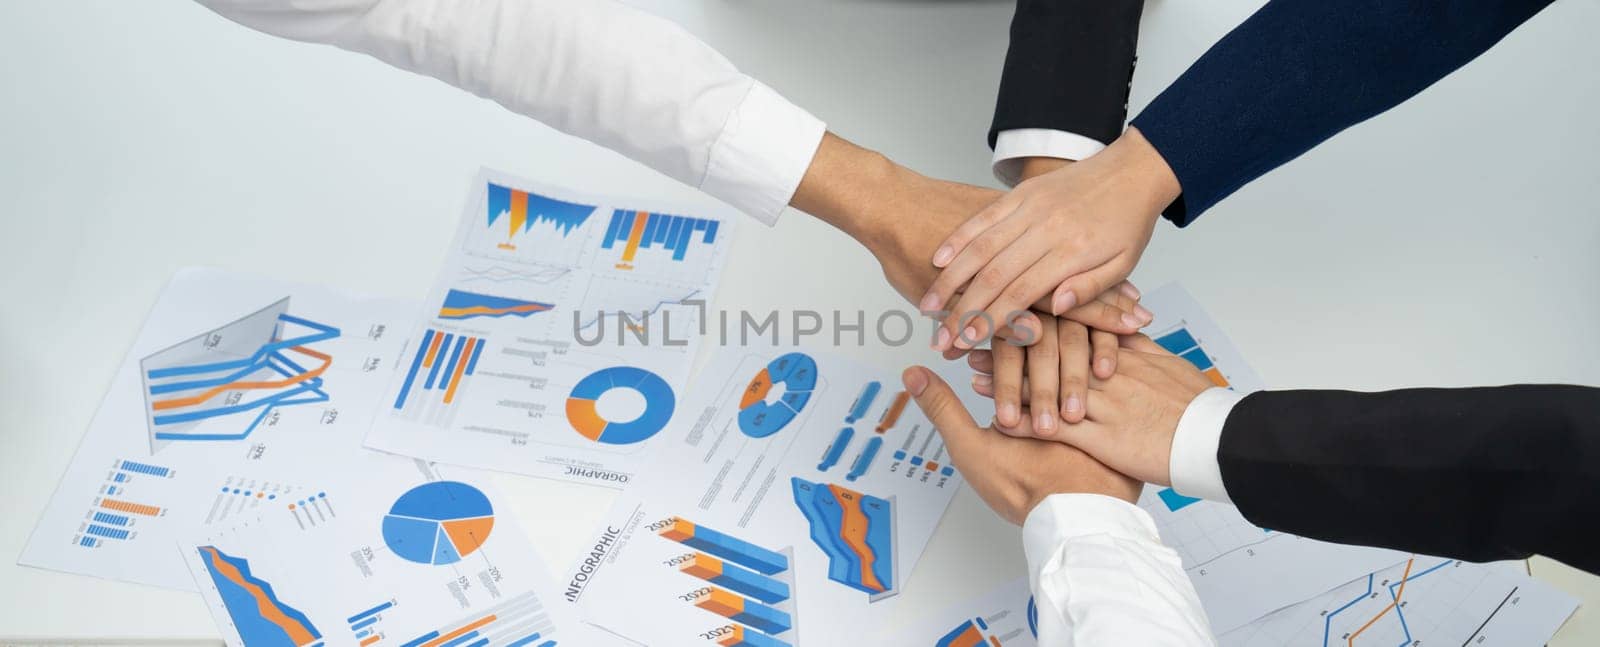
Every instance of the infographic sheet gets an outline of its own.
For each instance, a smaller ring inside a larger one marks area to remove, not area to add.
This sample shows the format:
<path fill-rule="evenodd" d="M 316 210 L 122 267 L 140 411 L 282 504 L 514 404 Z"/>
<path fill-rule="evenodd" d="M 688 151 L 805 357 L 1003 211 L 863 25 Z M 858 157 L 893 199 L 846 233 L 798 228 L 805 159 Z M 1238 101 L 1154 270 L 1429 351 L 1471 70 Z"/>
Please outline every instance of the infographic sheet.
<path fill-rule="evenodd" d="M 1171 488 L 1147 486 L 1138 504 L 1153 517 L 1163 542 L 1177 551 L 1204 605 L 1214 631 L 1226 633 L 1285 605 L 1319 595 L 1358 576 L 1405 560 L 1406 554 L 1382 549 L 1332 544 L 1253 526 L 1233 506 L 1189 497 Z M 1142 303 L 1157 315 L 1146 331 L 1159 345 L 1191 362 L 1218 385 L 1243 392 L 1259 390 L 1264 384 L 1221 330 L 1192 297 L 1178 285 L 1169 285 L 1148 293 Z"/>
<path fill-rule="evenodd" d="M 1577 600 L 1525 574 L 1520 563 L 1475 564 L 1446 558 L 1415 555 L 1394 566 L 1356 577 L 1353 581 L 1304 601 L 1292 604 L 1244 626 L 1217 636 L 1222 647 L 1279 647 L 1287 645 L 1471 645 L 1483 647 L 1516 647 L 1546 644 L 1577 608 Z M 916 620 L 911 627 L 887 634 L 872 643 L 908 647 L 976 647 L 980 646 L 1031 647 L 1037 643 L 1040 612 L 1030 591 L 1026 576 Z"/>
<path fill-rule="evenodd" d="M 270 513 L 314 526 L 336 518 L 341 510 L 328 492 L 330 475 L 350 472 L 367 451 L 360 446 L 415 316 L 412 303 L 350 295 L 323 288 L 206 269 L 190 269 L 179 272 L 162 293 L 120 368 L 19 560 L 24 565 L 192 591 L 193 585 L 175 548 L 176 542 L 204 528 L 219 528 Z"/>
<path fill-rule="evenodd" d="M 949 462 L 940 436 L 900 386 L 899 378 L 836 356 L 808 350 L 725 349 L 713 359 L 697 382 L 698 392 L 675 415 L 653 452 L 652 466 L 604 517 L 590 551 L 571 572 L 565 595 L 580 604 L 588 621 L 633 641 L 656 646 L 717 644 L 766 646 L 858 643 L 896 598 L 962 479 Z"/>
<path fill-rule="evenodd" d="M 872 644 L 900 647 L 1033 647 L 1038 644 L 1038 611 L 1026 577 L 1019 577 L 989 591 L 958 602 L 944 609 L 918 617 L 912 626 L 903 630 L 886 633 Z"/>
<path fill-rule="evenodd" d="M 653 202 L 590 195 L 485 171 L 475 183 L 448 257 L 426 301 L 426 320 L 414 330 L 367 441 L 369 447 L 427 459 L 614 487 L 624 486 L 640 468 L 641 452 L 664 427 L 679 404 L 697 346 L 704 303 L 716 288 L 734 221 L 729 212 L 711 207 L 673 207 Z"/>
<path fill-rule="evenodd" d="M 553 579 L 526 536 L 490 487 L 471 471 L 386 456 L 355 479 L 348 479 L 333 492 L 339 514 L 311 527 L 280 516 L 263 517 L 183 542 L 181 553 L 225 640 L 231 645 L 259 646 L 360 645 L 508 645 L 542 647 L 591 645 L 573 606 L 560 599 Z"/>
<path fill-rule="evenodd" d="M 1223 647 L 1263 647 L 1285 645 L 1470 645 L 1478 647 L 1515 647 L 1546 644 L 1578 607 L 1577 600 L 1521 572 L 1491 564 L 1476 564 L 1444 558 L 1413 555 L 1400 564 L 1370 574 L 1304 602 L 1282 609 L 1246 626 L 1218 636 Z"/>

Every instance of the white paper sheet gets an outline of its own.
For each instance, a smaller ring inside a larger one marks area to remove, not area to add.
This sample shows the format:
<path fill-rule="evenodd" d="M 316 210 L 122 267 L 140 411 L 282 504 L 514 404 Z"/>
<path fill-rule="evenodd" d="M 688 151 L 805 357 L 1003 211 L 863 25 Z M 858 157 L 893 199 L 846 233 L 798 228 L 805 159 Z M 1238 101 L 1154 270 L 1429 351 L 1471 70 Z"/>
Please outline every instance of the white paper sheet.
<path fill-rule="evenodd" d="M 549 571 L 511 516 L 496 514 L 507 509 L 479 474 L 471 471 L 378 455 L 354 479 L 341 474 L 329 495 L 338 499 L 339 516 L 313 528 L 296 524 L 281 515 L 268 516 L 182 544 L 182 554 L 227 643 L 252 647 L 326 645 L 524 645 L 544 647 L 589 645 L 588 628 L 577 620 L 574 607 L 559 598 Z"/>
<path fill-rule="evenodd" d="M 1006 647 L 1033 647 L 1037 644 L 1037 610 L 1029 586 L 1028 578 L 1024 575 L 985 593 L 980 593 L 933 613 L 924 614 L 916 619 L 913 626 L 902 631 L 888 633 L 871 643 L 901 647 L 969 647 L 989 645 L 1000 645 Z"/>
<path fill-rule="evenodd" d="M 891 606 L 957 488 L 961 477 L 949 466 L 940 437 L 902 390 L 896 375 L 872 370 L 836 356 L 810 351 L 727 349 L 714 359 L 697 382 L 703 389 L 679 411 L 655 448 L 652 469 L 618 500 L 595 536 L 594 547 L 571 572 L 566 596 L 580 603 L 587 620 L 632 640 L 651 645 L 756 644 L 851 644 L 869 633 L 885 607 Z"/>
<path fill-rule="evenodd" d="M 735 220 L 725 208 L 679 206 L 581 193 L 485 171 L 474 185 L 449 254 L 426 303 L 428 318 L 417 328 L 366 443 L 369 447 L 427 459 L 620 488 L 636 473 L 649 444 L 681 399 L 698 341 L 701 307 L 692 303 L 711 299 Z"/>
<path fill-rule="evenodd" d="M 1577 608 L 1577 600 L 1524 574 L 1493 566 L 1418 555 L 1403 563 L 1358 579 L 1313 599 L 1276 612 L 1260 620 L 1218 637 L 1224 647 L 1263 647 L 1285 645 L 1473 645 L 1479 647 L 1519 647 L 1545 644 Z"/>
<path fill-rule="evenodd" d="M 416 311 L 408 302 L 349 295 L 323 288 L 200 268 L 177 273 L 150 313 L 20 558 L 20 564 L 191 591 L 194 586 L 173 546 L 177 540 L 206 527 L 221 527 L 268 512 L 285 513 L 290 504 L 305 499 L 311 507 L 295 509 L 305 524 L 337 514 L 338 501 L 319 496 L 330 486 L 328 474 L 348 469 L 355 456 L 371 453 L 360 446 Z"/>

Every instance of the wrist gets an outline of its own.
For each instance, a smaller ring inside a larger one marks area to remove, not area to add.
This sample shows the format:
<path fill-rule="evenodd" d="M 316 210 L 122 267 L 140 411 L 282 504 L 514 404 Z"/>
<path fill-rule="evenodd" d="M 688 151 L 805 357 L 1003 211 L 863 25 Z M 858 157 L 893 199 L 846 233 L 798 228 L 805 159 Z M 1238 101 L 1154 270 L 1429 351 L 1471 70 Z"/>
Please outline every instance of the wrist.
<path fill-rule="evenodd" d="M 1152 221 L 1168 206 L 1181 195 L 1182 189 L 1177 177 L 1160 153 L 1142 134 L 1136 127 L 1131 126 L 1100 155 L 1115 166 L 1121 189 L 1129 191 L 1128 195 L 1147 200 L 1144 211 L 1151 214 Z"/>
<path fill-rule="evenodd" d="M 875 151 L 858 146 L 829 132 L 825 134 L 789 205 L 834 226 L 873 250 L 884 243 L 892 232 L 889 204 L 913 191 L 912 186 L 924 178 Z"/>

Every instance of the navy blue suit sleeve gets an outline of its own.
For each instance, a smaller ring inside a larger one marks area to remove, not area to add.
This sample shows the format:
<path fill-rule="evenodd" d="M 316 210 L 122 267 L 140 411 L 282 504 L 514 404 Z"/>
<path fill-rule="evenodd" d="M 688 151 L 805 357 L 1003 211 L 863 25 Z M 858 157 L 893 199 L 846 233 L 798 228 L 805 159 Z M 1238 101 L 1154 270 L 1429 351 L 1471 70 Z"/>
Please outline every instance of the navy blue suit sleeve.
<path fill-rule="evenodd" d="M 1163 215 L 1181 227 L 1250 181 L 1295 158 L 1339 132 L 1399 104 L 1478 56 L 1553 1 L 1549 0 L 1272 0 L 1212 47 L 1132 121 L 1169 164 L 1181 184 L 1182 196 Z"/>

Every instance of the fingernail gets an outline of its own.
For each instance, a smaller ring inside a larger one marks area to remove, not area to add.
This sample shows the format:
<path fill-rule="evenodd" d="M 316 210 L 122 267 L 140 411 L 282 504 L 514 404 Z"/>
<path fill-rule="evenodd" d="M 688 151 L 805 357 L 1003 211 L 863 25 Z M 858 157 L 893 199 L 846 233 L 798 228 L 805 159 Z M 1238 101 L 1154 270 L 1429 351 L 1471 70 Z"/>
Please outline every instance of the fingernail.
<path fill-rule="evenodd" d="M 1009 427 L 1017 425 L 1019 421 L 1019 413 L 1017 407 L 1009 402 L 1000 407 L 998 415 L 999 420 L 1005 425 Z"/>
<path fill-rule="evenodd" d="M 1132 313 L 1124 312 L 1121 316 L 1121 320 L 1124 325 L 1135 329 L 1140 328 L 1145 322 Z"/>
<path fill-rule="evenodd" d="M 978 374 L 973 376 L 973 384 L 981 386 L 990 386 L 993 382 L 993 376 Z"/>
<path fill-rule="evenodd" d="M 1073 415 L 1082 411 L 1082 401 L 1075 393 L 1067 398 L 1064 407 L 1064 412 L 1069 415 Z"/>
<path fill-rule="evenodd" d="M 1124 281 L 1120 286 L 1120 291 L 1129 298 L 1136 300 L 1142 298 L 1142 294 L 1132 283 Z"/>
<path fill-rule="evenodd" d="M 1149 310 L 1141 305 L 1135 305 L 1135 312 L 1143 321 L 1146 325 L 1153 321 L 1153 313 Z"/>
<path fill-rule="evenodd" d="M 948 245 L 942 245 L 936 252 L 932 261 L 935 266 L 944 267 L 952 258 L 954 254 L 953 248 Z"/>
<path fill-rule="evenodd" d="M 1037 417 L 1037 426 L 1039 431 L 1044 435 L 1050 435 L 1053 431 L 1055 427 L 1054 417 L 1046 412 L 1042 412 Z"/>
<path fill-rule="evenodd" d="M 937 333 L 935 342 L 931 346 L 932 349 L 941 351 L 948 347 L 951 335 L 947 328 L 941 327 Z"/>
<path fill-rule="evenodd" d="M 1069 292 L 1065 292 L 1055 296 L 1052 303 L 1053 314 L 1059 315 L 1064 313 L 1073 308 L 1076 304 L 1077 299 L 1075 293 Z"/>
<path fill-rule="evenodd" d="M 971 348 L 981 341 L 979 331 L 973 326 L 968 326 L 963 332 L 961 337 L 957 341 L 957 346 L 961 348 Z"/>
<path fill-rule="evenodd" d="M 1101 374 L 1108 377 L 1114 370 L 1113 361 L 1109 358 L 1102 358 L 1098 363 Z"/>
<path fill-rule="evenodd" d="M 938 310 L 940 303 L 940 297 L 935 293 L 929 291 L 921 300 L 918 307 L 920 312 L 933 312 Z"/>
<path fill-rule="evenodd" d="M 920 397 L 928 384 L 926 377 L 921 369 L 913 369 L 905 373 L 903 380 L 904 385 L 913 397 Z"/>

